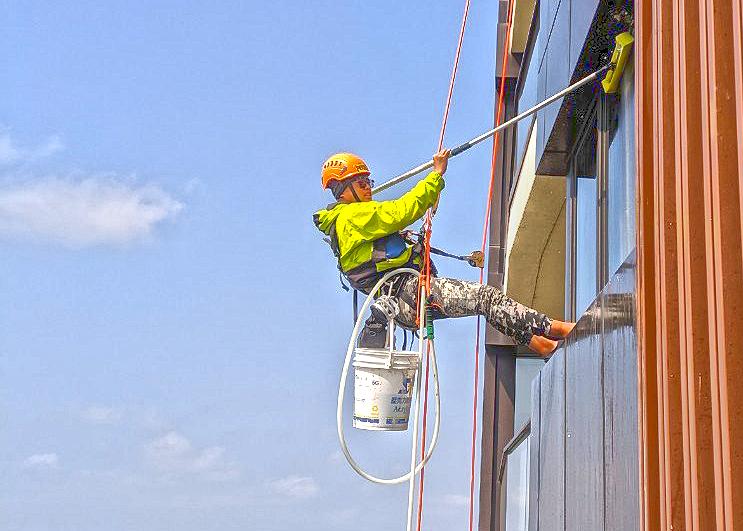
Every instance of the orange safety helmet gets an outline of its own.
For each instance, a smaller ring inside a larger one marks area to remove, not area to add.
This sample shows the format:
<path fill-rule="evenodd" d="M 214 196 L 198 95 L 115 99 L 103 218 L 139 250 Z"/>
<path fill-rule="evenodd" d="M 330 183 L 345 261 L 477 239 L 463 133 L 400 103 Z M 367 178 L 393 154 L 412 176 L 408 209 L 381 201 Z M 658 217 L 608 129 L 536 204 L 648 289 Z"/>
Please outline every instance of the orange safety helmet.
<path fill-rule="evenodd" d="M 369 176 L 371 173 L 363 159 L 352 153 L 336 153 L 326 160 L 322 167 L 322 185 L 324 189 L 328 188 L 330 181 L 335 180 L 341 182 L 357 176 Z"/>

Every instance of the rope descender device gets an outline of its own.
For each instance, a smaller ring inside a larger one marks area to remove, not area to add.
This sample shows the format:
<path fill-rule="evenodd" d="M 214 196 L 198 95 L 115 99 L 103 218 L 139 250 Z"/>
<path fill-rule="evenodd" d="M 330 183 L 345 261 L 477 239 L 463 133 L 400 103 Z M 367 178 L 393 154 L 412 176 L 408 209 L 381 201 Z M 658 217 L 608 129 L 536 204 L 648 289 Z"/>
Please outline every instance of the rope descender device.
<path fill-rule="evenodd" d="M 484 254 L 481 250 L 476 250 L 466 257 L 468 262 L 472 267 L 476 267 L 482 269 L 484 266 Z"/>

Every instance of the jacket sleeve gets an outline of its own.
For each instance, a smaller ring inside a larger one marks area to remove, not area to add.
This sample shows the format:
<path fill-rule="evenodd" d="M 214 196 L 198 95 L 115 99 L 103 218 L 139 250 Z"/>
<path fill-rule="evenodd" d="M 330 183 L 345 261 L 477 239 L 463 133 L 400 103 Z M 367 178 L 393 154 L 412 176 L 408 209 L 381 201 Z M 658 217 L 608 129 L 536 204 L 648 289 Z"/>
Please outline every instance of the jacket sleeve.
<path fill-rule="evenodd" d="M 431 172 L 408 192 L 396 200 L 385 201 L 377 203 L 370 217 L 365 224 L 370 228 L 375 227 L 385 235 L 400 231 L 422 217 L 430 206 L 434 205 L 440 192 L 444 187 L 444 180 L 438 172 Z"/>

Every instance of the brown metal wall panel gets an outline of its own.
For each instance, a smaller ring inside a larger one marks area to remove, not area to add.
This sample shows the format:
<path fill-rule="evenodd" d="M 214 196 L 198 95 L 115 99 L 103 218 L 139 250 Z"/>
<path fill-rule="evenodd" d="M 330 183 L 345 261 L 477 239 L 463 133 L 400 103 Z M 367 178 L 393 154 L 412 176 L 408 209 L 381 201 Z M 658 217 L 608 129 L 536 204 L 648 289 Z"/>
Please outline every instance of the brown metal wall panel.
<path fill-rule="evenodd" d="M 638 0 L 635 4 L 635 63 L 636 117 L 637 203 L 638 273 L 637 284 L 638 306 L 638 425 L 641 453 L 639 461 L 640 474 L 641 524 L 646 531 L 661 529 L 660 518 L 660 443 L 658 421 L 660 411 L 658 407 L 659 393 L 655 352 L 655 339 L 657 331 L 655 309 L 655 250 L 654 185 L 653 161 L 655 152 L 653 130 L 655 121 L 653 99 L 653 0 Z"/>
<path fill-rule="evenodd" d="M 642 509 L 644 529 L 733 529 L 743 524 L 743 405 L 731 397 L 743 376 L 742 348 L 743 330 L 736 321 L 743 310 L 743 184 L 743 103 L 743 81 L 741 0 L 649 0 L 636 2 L 636 52 L 638 192 L 638 291 L 640 416 Z"/>
<path fill-rule="evenodd" d="M 743 225 L 743 0 L 733 0 L 731 21 L 732 31 L 731 41 L 733 50 L 732 57 L 732 64 L 734 80 L 732 86 L 732 101 L 735 105 L 735 113 L 736 141 L 734 145 L 737 153 L 737 176 L 738 198 L 731 194 L 730 201 L 737 200 L 739 217 L 738 232 L 738 252 L 743 262 L 743 235 L 740 230 Z M 730 490 L 732 494 L 731 504 L 733 509 L 733 526 L 743 527 L 743 425 L 743 404 L 738 400 L 730 400 L 728 406 L 728 425 L 733 428 L 728 435 L 731 442 L 730 453 L 731 461 L 737 463 L 731 467 Z M 743 381 L 743 364 L 740 360 L 740 329 L 737 337 L 730 338 L 730 343 L 738 347 L 729 349 L 726 367 L 729 397 L 735 393 L 736 385 Z"/>
<path fill-rule="evenodd" d="M 656 255 L 656 269 L 659 273 L 656 285 L 655 303 L 659 329 L 656 341 L 659 387 L 662 391 L 659 406 L 662 410 L 661 437 L 661 463 L 664 483 L 669 487 L 665 492 L 671 495 L 662 497 L 661 510 L 661 522 L 664 527 L 681 528 L 689 525 L 684 511 L 678 509 L 684 505 L 683 492 L 683 428 L 681 403 L 679 333 L 677 324 L 679 305 L 677 287 L 676 203 L 675 198 L 676 158 L 656 155 L 654 160 L 655 190 L 656 241 L 660 251 Z M 657 39 L 654 57 L 655 136 L 656 142 L 666 150 L 674 150 L 676 136 L 676 126 L 674 118 L 674 98 L 667 97 L 674 91 L 674 74 L 673 61 L 674 43 L 672 27 L 673 0 L 659 0 L 654 3 L 655 11 L 654 22 Z"/>
<path fill-rule="evenodd" d="M 504 446 L 510 441 L 514 434 L 515 358 L 512 348 L 488 345 L 484 365 L 482 433 L 482 450 L 481 454 L 478 528 L 482 531 L 501 529 L 501 522 L 505 522 L 505 511 L 500 510 L 502 506 L 499 501 L 504 492 L 505 482 L 498 482 L 498 470 Z"/>
<path fill-rule="evenodd" d="M 481 430 L 481 459 L 480 470 L 478 531 L 490 531 L 493 510 L 492 501 L 495 495 L 494 488 L 495 467 L 497 466 L 495 445 L 497 420 L 496 415 L 496 398 L 497 390 L 495 357 L 486 353 L 483 359 L 483 380 Z"/>
<path fill-rule="evenodd" d="M 701 135 L 701 92 L 698 2 L 690 0 L 676 2 L 674 6 L 674 76 L 678 97 L 674 98 L 678 134 L 676 154 L 677 166 L 676 201 L 679 206 L 677 232 L 679 284 L 678 290 L 680 298 L 688 303 L 679 306 L 680 349 L 689 353 L 683 360 L 680 369 L 682 410 L 684 427 L 684 467 L 687 521 L 695 529 L 709 529 L 709 522 L 714 522 L 714 478 L 698 471 L 712 470 L 713 464 L 711 458 L 712 436 L 708 346 L 706 341 L 707 319 L 707 308 L 705 246 L 700 244 L 704 239 L 704 199 L 702 174 Z"/>
<path fill-rule="evenodd" d="M 565 440 L 565 529 L 601 530 L 604 523 L 604 463 L 603 380 L 603 364 L 601 339 L 600 300 L 596 300 L 588 309 L 578 323 L 565 346 L 566 367 L 565 372 L 566 431 Z"/>
<path fill-rule="evenodd" d="M 740 356 L 743 330 L 736 321 L 743 311 L 743 263 L 741 259 L 741 220 L 739 150 L 737 113 L 735 99 L 743 96 L 735 93 L 735 64 L 730 60 L 733 47 L 733 1 L 711 0 L 701 4 L 704 14 L 699 18 L 706 21 L 706 39 L 702 39 L 702 56 L 707 56 L 707 83 L 709 127 L 708 144 L 709 154 L 702 159 L 709 162 L 709 171 L 712 241 L 712 268 L 708 269 L 713 279 L 714 325 L 710 339 L 711 350 L 716 354 L 712 356 L 712 379 L 713 444 L 718 456 L 715 471 L 721 475 L 724 527 L 731 529 L 743 525 L 743 448 L 741 441 L 743 434 L 743 407 L 739 400 L 730 400 L 730 394 L 743 379 L 743 363 Z"/>
<path fill-rule="evenodd" d="M 565 358 L 562 351 L 554 355 L 540 372 L 541 389 L 540 406 L 540 433 L 539 486 L 540 490 L 538 514 L 540 531 L 565 531 L 565 503 L 565 442 L 564 438 L 565 414 Z"/>
<path fill-rule="evenodd" d="M 637 351 L 635 298 L 636 268 L 634 252 L 615 274 L 602 294 L 601 299 L 602 328 L 601 335 L 603 339 L 604 435 L 605 531 L 631 531 L 639 529 L 638 475 L 637 458 L 638 451 L 637 422 Z"/>

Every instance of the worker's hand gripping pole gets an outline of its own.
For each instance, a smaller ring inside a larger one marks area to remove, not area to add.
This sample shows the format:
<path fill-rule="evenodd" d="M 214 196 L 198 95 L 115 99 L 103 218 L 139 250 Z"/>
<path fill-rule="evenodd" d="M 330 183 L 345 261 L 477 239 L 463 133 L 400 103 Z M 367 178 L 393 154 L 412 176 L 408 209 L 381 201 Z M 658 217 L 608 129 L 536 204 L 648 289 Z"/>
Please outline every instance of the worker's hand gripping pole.
<path fill-rule="evenodd" d="M 607 93 L 615 92 L 632 48 L 633 38 L 629 33 L 622 33 L 616 37 L 616 46 L 613 52 L 610 63 L 527 110 L 496 127 L 458 146 L 452 148 L 450 157 L 454 157 L 460 154 L 500 131 L 509 128 L 525 118 L 534 114 L 548 105 L 587 84 L 599 78 L 602 73 L 609 72 L 602 84 Z M 376 187 L 372 190 L 372 194 L 376 194 L 410 178 L 424 171 L 433 167 L 433 161 L 429 161 L 399 175 Z"/>

